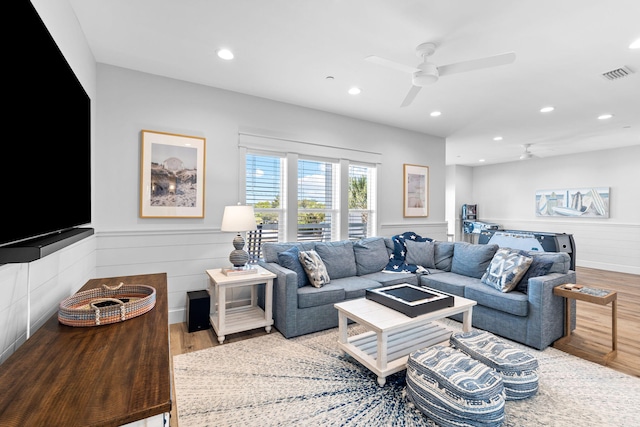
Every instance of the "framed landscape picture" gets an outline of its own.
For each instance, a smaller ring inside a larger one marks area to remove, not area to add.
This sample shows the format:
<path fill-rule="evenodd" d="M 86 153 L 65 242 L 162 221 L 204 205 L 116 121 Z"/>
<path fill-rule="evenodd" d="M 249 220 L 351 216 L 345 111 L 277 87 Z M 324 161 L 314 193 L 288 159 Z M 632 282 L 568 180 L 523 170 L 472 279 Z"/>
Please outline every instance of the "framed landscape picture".
<path fill-rule="evenodd" d="M 145 130 L 141 131 L 140 201 L 140 218 L 204 218 L 205 138 Z"/>
<path fill-rule="evenodd" d="M 429 212 L 429 168 L 426 166 L 421 166 L 408 164 L 404 164 L 403 177 L 404 196 L 403 199 L 403 213 L 404 217 L 427 217 Z"/>

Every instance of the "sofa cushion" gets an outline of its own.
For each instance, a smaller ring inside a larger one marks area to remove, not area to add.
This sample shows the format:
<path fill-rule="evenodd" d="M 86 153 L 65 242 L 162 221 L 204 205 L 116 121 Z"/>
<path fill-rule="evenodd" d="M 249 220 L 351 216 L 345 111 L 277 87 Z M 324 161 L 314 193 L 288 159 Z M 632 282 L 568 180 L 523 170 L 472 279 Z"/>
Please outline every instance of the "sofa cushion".
<path fill-rule="evenodd" d="M 299 250 L 297 246 L 293 246 L 287 250 L 283 252 L 278 252 L 278 264 L 295 272 L 297 276 L 298 287 L 306 286 L 310 284 L 306 272 L 299 259 Z"/>
<path fill-rule="evenodd" d="M 366 289 L 378 288 L 382 285 L 378 282 L 362 276 L 352 276 L 333 280 L 333 278 L 331 284 L 341 287 L 345 292 L 345 298 L 346 300 L 365 297 Z"/>
<path fill-rule="evenodd" d="M 369 238 L 361 239 L 353 244 L 353 248 L 356 264 L 357 275 L 361 276 L 364 275 L 382 271 L 386 265 L 389 259 L 389 254 L 383 237 L 371 237 Z"/>
<path fill-rule="evenodd" d="M 320 306 L 328 304 L 334 304 L 345 300 L 345 291 L 341 286 L 331 283 L 318 288 L 311 286 L 306 286 L 298 289 L 297 294 L 298 301 L 297 302 L 300 309 Z"/>
<path fill-rule="evenodd" d="M 350 241 L 337 241 L 335 242 L 321 242 L 316 244 L 315 249 L 326 267 L 328 275 L 332 279 L 355 276 L 357 274 L 355 257 L 353 249 L 353 243 Z"/>
<path fill-rule="evenodd" d="M 520 316 L 528 316 L 528 296 L 519 292 L 512 292 L 504 293 L 492 287 L 485 285 L 479 281 L 476 283 L 466 285 L 463 297 L 470 299 L 475 300 L 479 305 L 515 315 Z"/>
<path fill-rule="evenodd" d="M 435 246 L 434 242 L 430 241 L 417 242 L 417 241 L 406 240 L 405 244 L 407 248 L 406 259 L 407 264 L 412 264 L 421 266 L 425 268 L 435 268 L 434 254 L 435 250 Z"/>
<path fill-rule="evenodd" d="M 465 242 L 454 242 L 454 251 L 451 268 L 451 272 L 480 279 L 482 277 L 499 247 L 497 244 L 473 244 Z"/>
<path fill-rule="evenodd" d="M 543 276 L 549 273 L 554 263 L 551 259 L 544 257 L 532 256 L 532 262 L 531 264 L 523 276 L 516 285 L 515 290 L 522 292 L 526 294 L 528 291 L 528 282 L 529 278 L 534 277 Z"/>
<path fill-rule="evenodd" d="M 389 286 L 397 284 L 408 283 L 414 285 L 419 286 L 418 275 L 413 273 L 398 273 L 378 272 L 362 276 L 361 276 L 361 277 L 376 281 L 376 282 L 382 286 Z"/>
<path fill-rule="evenodd" d="M 571 262 L 571 258 L 568 253 L 560 252 L 545 252 L 529 251 L 528 254 L 534 258 L 534 261 L 539 262 L 551 263 L 548 273 L 556 273 L 565 274 L 569 271 Z"/>
<path fill-rule="evenodd" d="M 321 258 L 315 250 L 311 250 L 307 251 L 299 251 L 299 259 L 306 273 L 311 285 L 318 288 L 330 283 L 330 277 L 327 272 L 327 270 Z"/>
<path fill-rule="evenodd" d="M 502 292 L 509 292 L 514 289 L 531 265 L 533 257 L 525 255 L 524 251 L 517 250 L 513 250 L 509 248 L 499 248 L 496 252 L 481 279 L 482 283 L 493 287 Z"/>
<path fill-rule="evenodd" d="M 453 257 L 454 249 L 454 242 L 444 242 L 436 241 L 434 249 L 434 258 L 435 268 L 447 272 L 451 272 L 451 265 Z"/>
<path fill-rule="evenodd" d="M 439 274 L 429 274 L 420 276 L 420 285 L 424 286 L 455 295 L 464 297 L 464 291 L 465 287 L 474 284 L 480 284 L 485 287 L 487 286 L 481 284 L 480 279 L 457 274 L 452 272 L 444 272 Z"/>

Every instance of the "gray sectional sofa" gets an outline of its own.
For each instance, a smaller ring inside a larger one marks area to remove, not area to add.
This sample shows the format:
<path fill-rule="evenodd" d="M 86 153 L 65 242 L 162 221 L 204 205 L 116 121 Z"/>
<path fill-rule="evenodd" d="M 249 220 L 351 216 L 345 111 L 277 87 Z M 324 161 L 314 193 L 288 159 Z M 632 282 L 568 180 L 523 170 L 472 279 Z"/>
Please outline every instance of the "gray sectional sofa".
<path fill-rule="evenodd" d="M 417 270 L 402 268 L 395 272 L 384 271 L 394 253 L 394 241 L 390 238 L 373 237 L 355 241 L 268 243 L 263 244 L 263 258 L 258 264 L 278 275 L 274 281 L 273 302 L 274 327 L 288 338 L 336 327 L 338 323 L 337 311 L 333 305 L 339 302 L 365 296 L 366 289 L 402 283 L 425 286 L 451 294 L 475 300 L 479 304 L 473 308 L 473 326 L 538 349 L 543 349 L 564 334 L 564 306 L 562 297 L 553 296 L 553 288 L 559 284 L 576 282 L 575 272 L 569 270 L 570 258 L 566 253 L 529 253 L 533 262 L 515 290 L 504 292 L 484 283 L 482 278 L 498 249 L 498 245 L 482 245 L 463 242 L 427 242 L 416 244 L 408 242 L 403 253 L 409 266 L 421 265 Z M 311 286 L 302 264 L 298 263 L 298 251 L 316 250 L 326 269 L 330 281 L 320 287 Z"/>

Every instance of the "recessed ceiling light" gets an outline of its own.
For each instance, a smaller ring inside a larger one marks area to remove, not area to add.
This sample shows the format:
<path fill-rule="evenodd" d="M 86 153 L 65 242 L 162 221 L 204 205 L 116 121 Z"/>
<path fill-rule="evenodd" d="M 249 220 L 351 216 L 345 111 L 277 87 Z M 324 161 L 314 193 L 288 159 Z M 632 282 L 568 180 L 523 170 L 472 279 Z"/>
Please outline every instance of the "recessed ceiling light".
<path fill-rule="evenodd" d="M 599 116 L 598 117 L 599 120 L 604 120 L 612 118 L 614 116 L 611 114 L 603 114 Z"/>
<path fill-rule="evenodd" d="M 540 112 L 545 113 L 550 112 L 554 110 L 554 107 L 550 106 L 547 106 L 540 109 Z"/>
<path fill-rule="evenodd" d="M 430 113 L 430 116 L 433 117 L 437 117 L 441 115 L 442 113 L 439 111 L 434 111 Z"/>
<path fill-rule="evenodd" d="M 234 54 L 228 49 L 224 48 L 220 49 L 219 48 L 216 52 L 219 58 L 226 60 L 230 60 L 234 58 Z"/>
<path fill-rule="evenodd" d="M 479 159 L 479 162 L 485 162 L 485 159 Z"/>
<path fill-rule="evenodd" d="M 324 78 L 327 80 L 334 80 L 334 76 L 329 76 L 331 75 L 327 76 Z"/>
<path fill-rule="evenodd" d="M 353 95 L 357 95 L 361 93 L 361 89 L 357 87 L 351 87 L 348 91 L 349 94 Z"/>
<path fill-rule="evenodd" d="M 632 49 L 640 49 L 640 38 L 638 38 L 629 45 L 629 48 Z"/>
<path fill-rule="evenodd" d="M 492 139 L 495 141 L 499 141 L 503 140 L 503 137 L 501 136 L 497 136 Z"/>

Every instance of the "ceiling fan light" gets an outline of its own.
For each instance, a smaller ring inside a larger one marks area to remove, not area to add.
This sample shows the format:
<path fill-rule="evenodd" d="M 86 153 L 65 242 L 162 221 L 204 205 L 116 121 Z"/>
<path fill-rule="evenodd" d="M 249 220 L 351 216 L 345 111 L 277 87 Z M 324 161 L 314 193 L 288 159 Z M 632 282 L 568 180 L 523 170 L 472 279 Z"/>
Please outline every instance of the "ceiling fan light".
<path fill-rule="evenodd" d="M 413 85 L 421 87 L 429 85 L 434 83 L 438 81 L 439 75 L 438 71 L 437 66 L 431 63 L 425 62 L 418 66 L 419 70 L 413 73 L 413 80 L 412 78 Z"/>

